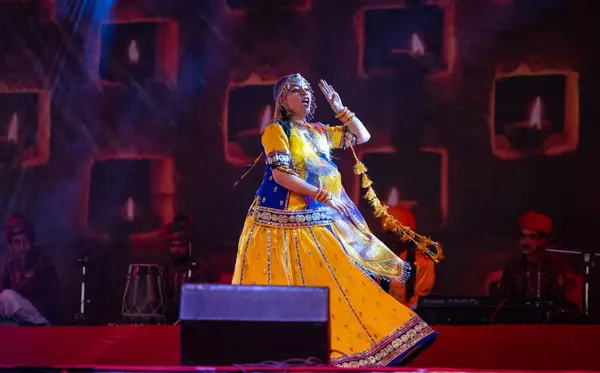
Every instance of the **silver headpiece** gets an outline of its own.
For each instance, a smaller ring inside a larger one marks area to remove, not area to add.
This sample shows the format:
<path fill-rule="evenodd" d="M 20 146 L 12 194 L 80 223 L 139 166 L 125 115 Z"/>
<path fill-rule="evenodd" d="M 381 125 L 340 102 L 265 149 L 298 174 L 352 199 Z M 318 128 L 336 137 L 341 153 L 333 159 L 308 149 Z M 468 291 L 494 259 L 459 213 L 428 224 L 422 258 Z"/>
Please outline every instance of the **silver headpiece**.
<path fill-rule="evenodd" d="M 289 115 L 283 107 L 283 102 L 289 91 L 292 87 L 306 85 L 311 96 L 311 104 L 307 118 L 310 120 L 314 114 L 316 107 L 315 96 L 310 84 L 303 76 L 298 73 L 288 75 L 282 78 L 275 84 L 273 92 L 274 100 L 275 101 L 274 120 L 278 120 L 282 119 L 283 115 Z"/>

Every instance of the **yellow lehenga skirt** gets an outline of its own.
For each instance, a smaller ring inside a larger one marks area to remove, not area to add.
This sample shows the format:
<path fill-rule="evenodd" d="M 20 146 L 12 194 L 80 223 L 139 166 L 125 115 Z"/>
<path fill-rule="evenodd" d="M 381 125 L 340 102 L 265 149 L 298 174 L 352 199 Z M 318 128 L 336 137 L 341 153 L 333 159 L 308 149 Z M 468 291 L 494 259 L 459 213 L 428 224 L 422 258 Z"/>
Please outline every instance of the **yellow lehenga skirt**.
<path fill-rule="evenodd" d="M 232 284 L 260 285 L 327 286 L 330 290 L 331 364 L 343 367 L 360 367 L 383 366 L 400 363 L 433 341 L 437 334 L 417 315 L 389 295 L 367 274 L 350 260 L 345 252 L 342 237 L 334 225 L 283 227 L 260 225 L 250 213 L 246 220 L 240 241 Z"/>

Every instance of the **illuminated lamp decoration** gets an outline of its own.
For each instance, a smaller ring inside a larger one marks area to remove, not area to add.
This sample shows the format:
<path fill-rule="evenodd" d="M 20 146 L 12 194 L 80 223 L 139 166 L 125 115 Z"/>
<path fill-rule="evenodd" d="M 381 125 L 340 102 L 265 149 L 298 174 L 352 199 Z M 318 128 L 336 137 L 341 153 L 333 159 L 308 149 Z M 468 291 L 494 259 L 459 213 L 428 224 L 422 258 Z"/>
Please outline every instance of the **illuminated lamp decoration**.
<path fill-rule="evenodd" d="M 443 148 L 420 147 L 418 151 L 407 153 L 397 153 L 392 147 L 383 147 L 359 153 L 360 160 L 366 165 L 370 179 L 375 183 L 371 186 L 375 192 L 383 198 L 385 202 L 398 206 L 403 206 L 414 211 L 418 226 L 429 232 L 442 228 L 446 225 L 448 214 L 448 157 L 447 150 Z M 360 207 L 368 217 L 369 205 L 361 196 L 360 179 L 353 187 L 353 200 L 358 203 Z M 408 165 L 413 172 L 409 172 L 409 168 L 401 165 Z"/>
<path fill-rule="evenodd" d="M 85 230 L 88 235 L 103 240 L 109 240 L 115 232 L 127 232 L 130 239 L 140 239 L 156 237 L 160 236 L 163 226 L 172 220 L 174 215 L 174 166 L 172 158 L 159 155 L 138 155 L 119 154 L 97 156 L 88 163 L 89 177 L 84 186 L 84 193 L 82 215 Z"/>
<path fill-rule="evenodd" d="M 579 106 L 578 73 L 572 71 L 546 70 L 532 70 L 526 65 L 522 65 L 508 73 L 497 73 L 490 101 L 490 132 L 493 154 L 500 159 L 515 159 L 530 156 L 549 155 L 558 155 L 577 150 L 579 138 Z"/>
<path fill-rule="evenodd" d="M 178 23 L 172 20 L 158 19 L 142 19 L 134 21 L 104 23 L 101 27 L 100 46 L 99 75 L 103 82 L 110 85 L 121 83 L 130 84 L 134 82 L 140 83 L 146 80 L 152 80 L 173 83 L 177 82 L 178 68 L 178 49 L 179 43 L 178 30 Z"/>
<path fill-rule="evenodd" d="M 276 82 L 276 79 L 264 79 L 253 73 L 247 80 L 239 83 L 231 82 L 226 91 L 223 115 L 223 131 L 225 156 L 228 163 L 238 166 L 243 166 L 253 161 L 262 151 L 260 138 L 262 130 L 272 121 L 274 108 L 273 101 L 273 87 Z"/>
<path fill-rule="evenodd" d="M 0 95 L 0 161 L 9 162 L 17 161 L 21 167 L 31 167 L 45 164 L 50 156 L 51 121 L 50 116 L 50 92 L 37 90 L 11 91 L 1 90 Z"/>
<path fill-rule="evenodd" d="M 433 79 L 446 76 L 453 71 L 456 52 L 456 44 L 454 26 L 454 6 L 452 1 L 439 1 L 421 5 L 399 6 L 397 1 L 387 4 L 363 7 L 356 13 L 354 21 L 358 47 L 358 75 L 364 78 L 400 73 L 414 73 L 415 69 L 422 71 Z"/>

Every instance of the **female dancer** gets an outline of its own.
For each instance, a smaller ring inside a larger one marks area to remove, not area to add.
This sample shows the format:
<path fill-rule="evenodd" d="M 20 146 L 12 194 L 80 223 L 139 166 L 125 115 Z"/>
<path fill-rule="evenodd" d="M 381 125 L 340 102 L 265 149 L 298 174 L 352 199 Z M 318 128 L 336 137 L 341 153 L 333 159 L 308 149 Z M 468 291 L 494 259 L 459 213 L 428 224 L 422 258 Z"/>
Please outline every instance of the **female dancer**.
<path fill-rule="evenodd" d="M 320 80 L 319 87 L 343 125 L 331 126 L 308 122 L 316 107 L 313 93 L 308 82 L 298 73 L 281 78 L 274 87 L 275 120 L 265 128 L 262 137 L 262 145 L 268 168 L 245 222 L 239 244 L 233 284 L 261 285 L 327 286 L 330 291 L 332 365 L 344 367 L 362 367 L 396 365 L 431 343 L 437 335 L 421 318 L 383 291 L 370 275 L 392 281 L 406 281 L 409 265 L 396 256 L 370 232 L 363 218 L 342 187 L 340 173 L 331 158 L 331 149 L 341 149 L 368 141 L 371 136 L 360 120 L 342 104 L 341 98 L 327 82 Z"/>

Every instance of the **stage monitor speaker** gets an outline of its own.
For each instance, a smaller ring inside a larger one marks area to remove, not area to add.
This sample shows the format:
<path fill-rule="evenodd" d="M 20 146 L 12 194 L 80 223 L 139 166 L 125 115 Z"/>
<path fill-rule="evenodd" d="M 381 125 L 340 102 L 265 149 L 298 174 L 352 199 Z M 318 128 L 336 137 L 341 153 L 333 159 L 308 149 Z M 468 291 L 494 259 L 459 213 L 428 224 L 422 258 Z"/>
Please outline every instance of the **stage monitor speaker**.
<path fill-rule="evenodd" d="M 204 284 L 185 284 L 182 288 L 180 319 L 181 365 L 202 366 L 230 366 L 240 364 L 259 364 L 266 361 L 275 361 L 279 362 L 290 359 L 300 359 L 317 358 L 325 364 L 329 364 L 330 346 L 329 302 L 329 289 L 325 287 L 263 286 Z"/>

